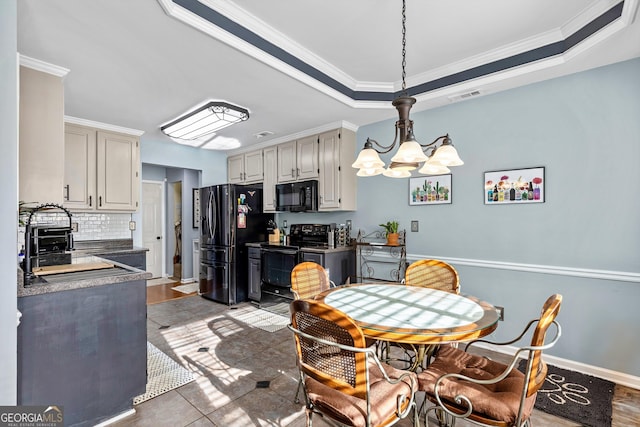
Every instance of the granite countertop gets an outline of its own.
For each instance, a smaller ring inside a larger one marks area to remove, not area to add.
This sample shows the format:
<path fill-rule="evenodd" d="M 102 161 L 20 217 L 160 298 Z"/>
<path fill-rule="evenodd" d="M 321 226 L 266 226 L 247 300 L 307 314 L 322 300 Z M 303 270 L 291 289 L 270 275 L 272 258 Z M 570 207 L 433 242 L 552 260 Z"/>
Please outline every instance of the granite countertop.
<path fill-rule="evenodd" d="M 24 274 L 21 268 L 18 268 L 17 275 L 18 282 L 17 297 L 23 297 L 55 292 L 67 291 L 84 288 L 88 288 L 125 282 L 150 279 L 153 274 L 124 264 L 94 256 L 74 252 L 72 255 L 72 264 L 77 264 L 101 262 L 107 262 L 115 266 L 112 268 L 80 272 L 64 273 L 54 274 L 37 279 L 33 284 L 24 287 Z"/>

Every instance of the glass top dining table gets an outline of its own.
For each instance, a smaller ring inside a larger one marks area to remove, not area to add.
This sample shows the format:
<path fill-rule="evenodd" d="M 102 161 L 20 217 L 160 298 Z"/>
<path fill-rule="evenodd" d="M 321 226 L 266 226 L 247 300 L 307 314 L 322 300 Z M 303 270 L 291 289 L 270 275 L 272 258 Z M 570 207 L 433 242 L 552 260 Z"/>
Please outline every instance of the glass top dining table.
<path fill-rule="evenodd" d="M 456 294 L 429 288 L 409 286 L 397 283 L 376 283 L 374 284 L 353 284 L 330 289 L 316 296 L 315 299 L 344 312 L 352 318 L 362 330 L 365 336 L 379 340 L 410 344 L 425 345 L 447 342 L 467 341 L 485 336 L 496 330 L 499 316 L 495 307 L 472 296 Z"/>

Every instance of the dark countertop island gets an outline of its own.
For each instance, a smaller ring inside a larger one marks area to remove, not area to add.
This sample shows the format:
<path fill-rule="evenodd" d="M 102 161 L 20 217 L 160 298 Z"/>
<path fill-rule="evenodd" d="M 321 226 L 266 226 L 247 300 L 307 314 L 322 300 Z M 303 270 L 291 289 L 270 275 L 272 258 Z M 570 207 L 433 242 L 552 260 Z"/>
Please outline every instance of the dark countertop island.
<path fill-rule="evenodd" d="M 133 397 L 145 393 L 147 360 L 146 349 L 146 281 L 152 274 L 139 269 L 109 260 L 114 267 L 106 269 L 55 274 L 45 277 L 45 281 L 24 286 L 22 270 L 18 269 L 18 309 L 22 315 L 18 329 L 18 405 L 58 405 L 63 407 L 65 426 L 93 426 L 132 409 Z M 79 252 L 72 255 L 74 264 L 89 263 L 107 260 Z"/>

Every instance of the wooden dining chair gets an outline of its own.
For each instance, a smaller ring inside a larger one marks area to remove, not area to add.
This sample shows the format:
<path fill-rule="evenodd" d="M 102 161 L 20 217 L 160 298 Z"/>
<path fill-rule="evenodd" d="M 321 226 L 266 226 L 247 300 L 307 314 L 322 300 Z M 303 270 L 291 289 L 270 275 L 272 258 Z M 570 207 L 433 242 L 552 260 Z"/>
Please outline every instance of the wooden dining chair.
<path fill-rule="evenodd" d="M 421 286 L 451 292 L 458 294 L 460 290 L 459 279 L 458 273 L 453 266 L 443 261 L 432 259 L 422 259 L 414 262 L 407 267 L 405 274 L 404 283 L 410 286 Z"/>
<path fill-rule="evenodd" d="M 416 374 L 394 368 L 379 361 L 373 349 L 366 347 L 365 338 L 357 324 L 343 312 L 315 300 L 294 300 L 291 305 L 291 324 L 289 328 L 294 334 L 299 369 L 304 385 L 304 395 L 306 404 L 307 426 L 312 426 L 313 415 L 317 414 L 340 425 L 355 426 L 390 426 L 412 414 L 414 426 L 418 426 L 419 420 L 415 402 Z"/>
<path fill-rule="evenodd" d="M 291 290 L 295 299 L 309 299 L 326 290 L 335 285 L 330 280 L 327 271 L 320 265 L 314 262 L 303 262 L 295 265 L 291 273 Z M 299 397 L 302 386 L 302 378 L 300 377 L 294 399 L 294 403 L 300 403 Z"/>
<path fill-rule="evenodd" d="M 460 290 L 459 277 L 455 268 L 451 265 L 441 260 L 429 259 L 423 259 L 414 262 L 407 267 L 403 283 L 409 286 L 417 286 L 431 288 L 458 294 Z M 400 362 L 407 363 L 411 370 L 415 370 L 424 369 L 428 364 L 432 354 L 439 348 L 437 344 L 426 346 L 422 345 L 396 344 L 396 346 L 401 347 L 405 352 L 403 357 L 398 359 Z M 390 351 L 391 350 L 387 350 L 387 355 Z"/>
<path fill-rule="evenodd" d="M 303 262 L 295 265 L 291 273 L 291 289 L 295 299 L 307 299 L 312 297 L 336 285 L 329 279 L 328 272 L 322 266 L 314 262 Z"/>
<path fill-rule="evenodd" d="M 537 392 L 545 381 L 547 367 L 542 358 L 542 352 L 555 344 L 561 335 L 561 327 L 555 320 L 561 306 L 562 296 L 556 293 L 547 299 L 543 306 L 540 318 L 530 321 L 518 337 L 508 342 L 496 343 L 481 339 L 469 342 L 464 351 L 451 346 L 442 346 L 429 367 L 418 375 L 420 390 L 425 392 L 426 398 L 436 404 L 425 411 L 425 423 L 428 427 L 428 414 L 434 410 L 440 425 L 453 425 L 458 418 L 465 418 L 479 425 L 509 427 L 529 426 Z M 481 342 L 501 346 L 511 345 L 521 340 L 535 324 L 529 345 L 518 349 L 508 364 L 503 364 L 469 352 L 470 346 Z M 518 371 L 518 364 L 523 354 L 526 358 L 526 367 L 524 372 Z M 547 329 L 555 324 L 555 335 L 551 340 L 546 339 Z"/>

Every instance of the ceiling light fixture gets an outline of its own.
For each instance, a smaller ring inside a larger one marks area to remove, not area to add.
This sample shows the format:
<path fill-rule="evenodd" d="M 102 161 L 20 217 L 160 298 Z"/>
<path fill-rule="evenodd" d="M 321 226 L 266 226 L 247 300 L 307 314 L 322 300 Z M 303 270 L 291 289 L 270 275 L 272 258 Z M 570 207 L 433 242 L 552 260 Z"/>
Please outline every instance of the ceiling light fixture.
<path fill-rule="evenodd" d="M 222 101 L 209 101 L 197 107 L 174 120 L 162 126 L 161 131 L 178 143 L 195 147 L 210 148 L 214 147 L 220 149 L 219 144 L 209 144 L 216 136 L 216 132 L 228 126 L 242 121 L 246 121 L 249 117 L 249 111 L 241 107 Z"/>
<path fill-rule="evenodd" d="M 406 1 L 403 0 L 402 11 L 402 94 L 392 101 L 392 105 L 397 109 L 400 118 L 395 124 L 395 136 L 391 145 L 385 146 L 372 139 L 368 138 L 352 167 L 359 169 L 357 176 L 367 177 L 382 174 L 388 177 L 402 178 L 411 176 L 411 171 L 418 168 L 423 161 L 424 165 L 417 172 L 429 175 L 449 173 L 448 166 L 457 166 L 463 164 L 447 133 L 428 144 L 421 144 L 415 140 L 413 132 L 413 121 L 409 119 L 409 111 L 417 99 L 408 96 L 406 88 Z M 385 169 L 385 164 L 378 155 L 390 152 L 396 145 L 399 140 L 398 150 L 392 158 L 389 167 Z M 442 139 L 441 146 L 435 145 Z"/>

